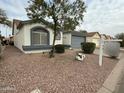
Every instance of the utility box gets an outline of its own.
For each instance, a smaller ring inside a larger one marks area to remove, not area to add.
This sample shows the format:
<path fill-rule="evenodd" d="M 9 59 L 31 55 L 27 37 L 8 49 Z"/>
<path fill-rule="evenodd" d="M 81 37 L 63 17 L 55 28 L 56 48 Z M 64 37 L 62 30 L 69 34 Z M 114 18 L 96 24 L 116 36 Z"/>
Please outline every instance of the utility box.
<path fill-rule="evenodd" d="M 109 55 L 111 57 L 115 57 L 115 58 L 119 56 L 120 48 L 120 43 L 117 41 L 105 41 L 104 44 L 104 50 L 105 54 Z"/>

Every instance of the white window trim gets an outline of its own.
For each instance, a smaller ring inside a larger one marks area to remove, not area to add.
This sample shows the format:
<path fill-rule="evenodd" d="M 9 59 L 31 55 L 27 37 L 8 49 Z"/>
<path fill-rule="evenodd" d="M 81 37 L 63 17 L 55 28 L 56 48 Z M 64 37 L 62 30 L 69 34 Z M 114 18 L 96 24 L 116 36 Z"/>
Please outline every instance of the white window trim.
<path fill-rule="evenodd" d="M 41 37 L 42 32 L 34 31 L 33 30 L 32 34 L 35 33 L 41 34 L 40 35 L 40 44 L 32 44 L 35 45 L 48 45 L 46 44 L 42 44 L 41 41 L 42 40 Z"/>

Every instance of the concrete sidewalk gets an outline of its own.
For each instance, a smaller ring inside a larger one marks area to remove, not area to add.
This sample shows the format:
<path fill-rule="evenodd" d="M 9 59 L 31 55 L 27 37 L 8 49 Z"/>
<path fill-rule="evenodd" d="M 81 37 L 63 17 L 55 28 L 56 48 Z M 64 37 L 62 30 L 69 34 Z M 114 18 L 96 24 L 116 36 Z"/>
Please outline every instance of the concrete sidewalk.
<path fill-rule="evenodd" d="M 101 87 L 97 93 L 124 93 L 124 53 L 120 53 L 120 61 L 118 62 L 116 66 L 111 73 L 104 83 L 102 87 L 102 89 Z"/>
<path fill-rule="evenodd" d="M 120 50 L 123 54 L 124 52 L 124 48 L 121 48 Z"/>
<path fill-rule="evenodd" d="M 122 71 L 122 76 L 118 82 L 116 86 L 116 88 L 114 92 L 112 93 L 124 93 L 124 71 Z"/>

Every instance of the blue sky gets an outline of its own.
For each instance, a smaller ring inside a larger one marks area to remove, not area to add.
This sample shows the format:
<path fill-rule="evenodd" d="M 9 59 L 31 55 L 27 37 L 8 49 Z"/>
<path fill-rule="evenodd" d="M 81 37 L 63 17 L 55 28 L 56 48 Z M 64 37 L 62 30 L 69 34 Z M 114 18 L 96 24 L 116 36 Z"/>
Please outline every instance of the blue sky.
<path fill-rule="evenodd" d="M 85 13 L 84 20 L 83 24 L 80 26 L 76 28 L 79 29 L 84 29 L 88 31 L 88 32 L 97 31 L 101 33 L 112 35 L 114 35 L 121 32 L 124 32 L 124 0 L 83 0 L 86 2 L 87 8 L 87 12 Z M 26 15 L 25 7 L 27 7 L 28 6 L 27 1 L 29 0 L 0 0 L 0 8 L 4 9 L 6 12 L 8 16 L 12 21 L 12 19 L 16 19 L 25 20 L 29 18 Z M 4 29 L 3 30 L 3 26 L 0 26 L 0 29 L 2 29 L 2 34 L 6 35 L 6 29 Z M 8 31 L 8 34 L 12 33 L 10 32 L 12 31 Z M 7 30 L 11 30 L 9 29 L 7 29 Z"/>

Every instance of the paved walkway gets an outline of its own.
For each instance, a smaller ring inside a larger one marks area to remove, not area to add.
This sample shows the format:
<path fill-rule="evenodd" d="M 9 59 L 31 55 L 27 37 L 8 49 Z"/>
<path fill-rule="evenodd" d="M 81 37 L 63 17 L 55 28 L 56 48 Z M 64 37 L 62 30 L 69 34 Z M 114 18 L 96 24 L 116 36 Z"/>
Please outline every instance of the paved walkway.
<path fill-rule="evenodd" d="M 124 71 L 123 73 L 123 77 L 122 75 L 121 79 L 117 85 L 117 87 L 115 91 L 113 92 L 116 93 L 124 93 Z"/>
<path fill-rule="evenodd" d="M 121 72 L 121 75 L 119 80 L 116 86 L 116 88 L 114 92 L 115 93 L 124 93 L 124 67 Z M 121 56 L 122 60 L 120 61 L 122 61 L 124 65 L 124 52 L 122 58 Z"/>
<path fill-rule="evenodd" d="M 124 93 L 124 52 L 122 51 L 120 55 L 120 61 L 119 62 L 113 70 L 107 79 L 104 83 L 103 86 L 97 93 Z"/>

